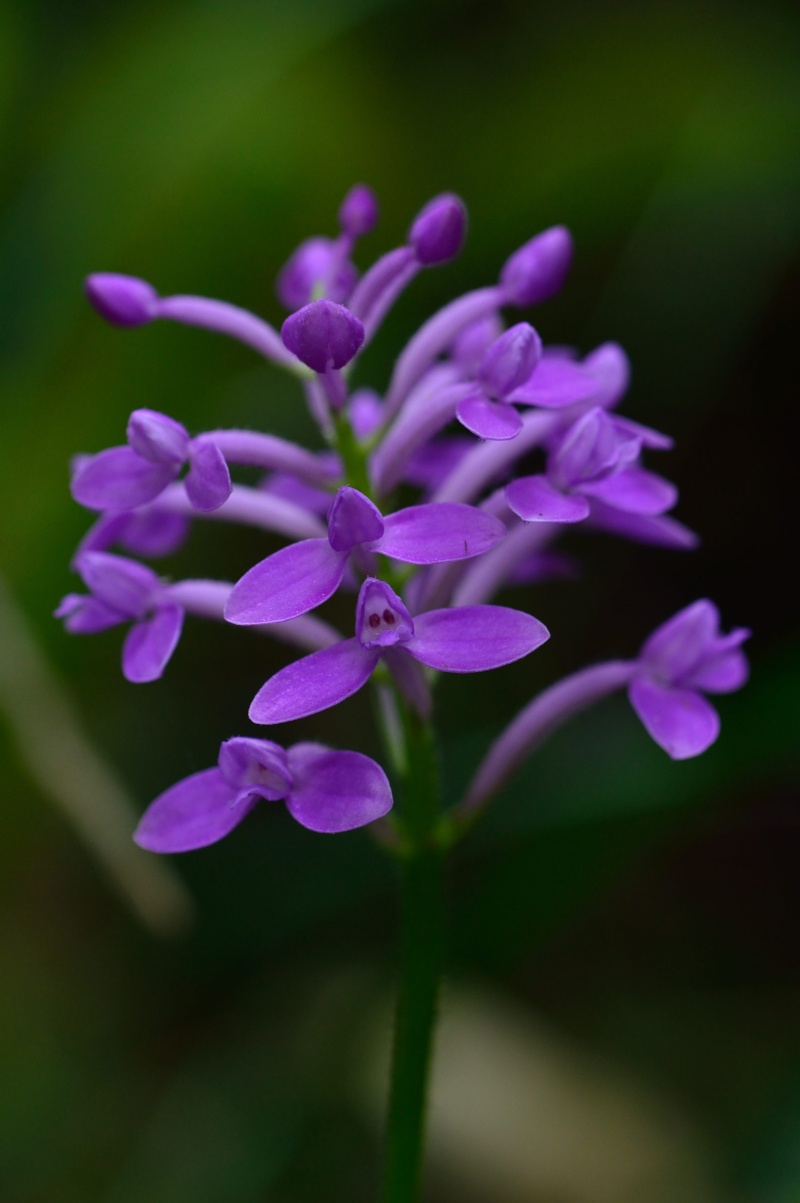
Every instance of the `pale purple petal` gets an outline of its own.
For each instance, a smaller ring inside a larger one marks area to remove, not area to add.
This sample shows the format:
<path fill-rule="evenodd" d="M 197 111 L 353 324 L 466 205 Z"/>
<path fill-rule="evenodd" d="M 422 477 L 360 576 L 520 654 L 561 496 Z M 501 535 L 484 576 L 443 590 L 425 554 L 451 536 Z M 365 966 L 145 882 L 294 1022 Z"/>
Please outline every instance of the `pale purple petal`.
<path fill-rule="evenodd" d="M 357 390 L 352 394 L 348 403 L 347 410 L 350 423 L 356 438 L 361 439 L 371 434 L 380 424 L 382 420 L 382 402 L 378 394 L 370 389 L 362 388 Z"/>
<path fill-rule="evenodd" d="M 662 514 L 674 506 L 678 498 L 678 491 L 675 485 L 664 478 L 637 465 L 633 465 L 603 480 L 580 484 L 581 491 L 592 497 L 598 497 L 611 507 L 629 512 L 653 515 Z"/>
<path fill-rule="evenodd" d="M 521 322 L 505 331 L 491 344 L 482 357 L 478 372 L 478 382 L 492 396 L 505 398 L 529 379 L 542 355 L 541 339 L 536 331 L 529 323 Z"/>
<path fill-rule="evenodd" d="M 88 508 L 97 510 L 114 509 L 119 510 L 132 509 L 153 500 L 178 475 L 179 465 L 149 462 L 127 445 L 107 449 L 81 462 L 71 481 L 71 492 L 75 500 Z"/>
<path fill-rule="evenodd" d="M 402 644 L 384 650 L 383 659 L 391 674 L 398 689 L 409 705 L 427 722 L 432 717 L 433 703 L 432 692 L 423 665 L 404 653 Z"/>
<path fill-rule="evenodd" d="M 601 345 L 583 359 L 583 367 L 593 375 L 598 385 L 593 399 L 596 404 L 606 409 L 611 408 L 621 399 L 628 387 L 630 380 L 630 366 L 628 358 L 622 347 L 615 343 L 609 342 Z"/>
<path fill-rule="evenodd" d="M 138 555 L 160 557 L 172 554 L 184 543 L 191 525 L 185 516 L 154 507 L 124 514 L 126 521 L 119 534 L 117 540 L 124 549 Z"/>
<path fill-rule="evenodd" d="M 522 421 L 513 406 L 504 402 L 496 402 L 481 394 L 473 394 L 458 403 L 456 410 L 456 416 L 461 424 L 482 439 L 504 441 L 515 439 L 522 427 Z"/>
<path fill-rule="evenodd" d="M 548 522 L 571 523 L 579 522 L 588 517 L 590 510 L 589 502 L 580 495 L 566 494 L 557 489 L 544 475 L 517 478 L 506 487 L 506 499 L 511 510 L 526 522 Z"/>
<path fill-rule="evenodd" d="M 506 398 L 511 402 L 551 409 L 559 409 L 594 396 L 597 391 L 597 382 L 583 367 L 567 359 L 546 354 L 540 361 L 530 377 Z"/>
<path fill-rule="evenodd" d="M 175 853 L 189 851 L 209 845 L 223 838 L 248 815 L 257 800 L 254 794 L 252 801 L 233 804 L 234 792 L 224 779 L 219 769 L 215 767 L 192 775 L 161 794 L 146 810 L 134 834 L 134 840 L 140 846 L 150 851 L 160 853 Z"/>
<path fill-rule="evenodd" d="M 609 417 L 599 407 L 594 407 L 576 420 L 568 430 L 551 456 L 549 462 L 549 471 L 556 483 L 566 489 L 608 473 L 619 465 L 621 456 L 625 462 L 637 455 L 640 448 L 637 440 L 620 440 Z"/>
<path fill-rule="evenodd" d="M 650 735 L 673 759 L 680 760 L 695 756 L 705 751 L 718 737 L 720 726 L 719 716 L 711 704 L 699 692 L 660 684 L 648 678 L 638 677 L 629 686 L 629 698 L 634 709 Z"/>
<path fill-rule="evenodd" d="M 668 515 L 647 515 L 631 513 L 606 505 L 598 499 L 593 499 L 591 503 L 590 523 L 593 527 L 640 542 L 681 550 L 695 549 L 699 543 L 699 537 L 683 524 Z"/>
<path fill-rule="evenodd" d="M 184 610 L 176 605 L 166 605 L 159 608 L 150 619 L 135 623 L 128 632 L 123 645 L 122 660 L 123 675 L 132 683 L 146 683 L 160 678 L 178 643 L 184 619 Z"/>
<path fill-rule="evenodd" d="M 613 420 L 616 429 L 639 441 L 643 447 L 656 450 L 671 450 L 674 446 L 674 441 L 671 437 L 626 417 L 615 414 Z"/>
<path fill-rule="evenodd" d="M 288 750 L 288 760 L 295 784 L 285 803 L 291 815 L 306 828 L 320 833 L 337 833 L 358 828 L 385 815 L 392 806 L 391 788 L 384 772 L 376 762 L 361 753 L 346 751 L 332 751 L 315 744 L 299 743 Z"/>
<path fill-rule="evenodd" d="M 90 595 L 76 594 L 67 594 L 54 612 L 54 617 L 64 619 L 64 627 L 69 633 L 82 634 L 93 634 L 103 631 L 128 620 L 129 616 L 121 613 Z"/>
<path fill-rule="evenodd" d="M 137 453 L 150 462 L 178 466 L 182 465 L 188 453 L 190 438 L 187 430 L 179 423 L 165 414 L 147 409 L 138 409 L 131 413 L 126 432 L 129 444 Z"/>
<path fill-rule="evenodd" d="M 281 669 L 259 690 L 250 707 L 249 716 L 252 722 L 259 724 L 273 724 L 291 721 L 319 712 L 337 704 L 358 691 L 368 680 L 379 658 L 379 651 L 366 651 L 354 637 L 312 654 Z"/>
<path fill-rule="evenodd" d="M 382 554 L 406 563 L 419 564 L 431 564 L 464 559 L 481 554 L 497 544 L 506 535 L 506 528 L 498 518 L 468 505 L 453 503 L 414 505 L 386 517 L 384 534 L 374 549 Z"/>
<path fill-rule="evenodd" d="M 734 649 L 722 653 L 705 661 L 699 668 L 691 673 L 685 683 L 687 687 L 713 693 L 727 693 L 737 690 L 745 684 L 749 676 L 749 664 L 742 650 Z"/>
<path fill-rule="evenodd" d="M 384 530 L 384 523 L 381 513 L 371 500 L 357 490 L 349 486 L 344 486 L 338 490 L 330 506 L 328 514 L 328 537 L 331 547 L 337 552 L 348 552 L 361 543 L 370 543 L 381 538 Z"/>
<path fill-rule="evenodd" d="M 208 512 L 218 509 L 228 498 L 232 491 L 232 484 L 228 467 L 224 455 L 215 441 L 207 436 L 199 436 L 192 441 L 189 457 L 190 470 L 184 481 L 187 494 L 194 508 L 202 512 Z"/>
<path fill-rule="evenodd" d="M 420 662 L 442 671 L 462 673 L 488 670 L 516 661 L 536 649 L 549 638 L 549 631 L 539 620 L 521 611 L 499 606 L 485 605 L 429 611 L 414 618 L 415 635 L 403 648 Z"/>
<path fill-rule="evenodd" d="M 133 560 L 103 552 L 85 552 L 80 556 L 75 565 L 83 581 L 95 596 L 105 604 L 130 618 L 142 616 L 150 606 L 154 593 L 160 589 L 160 579 L 150 568 Z"/>
<path fill-rule="evenodd" d="M 285 547 L 254 566 L 235 584 L 225 607 L 225 620 L 236 625 L 249 625 L 287 621 L 315 608 L 331 597 L 341 582 L 347 560 L 347 553 L 334 552 L 327 539 L 312 539 Z"/>

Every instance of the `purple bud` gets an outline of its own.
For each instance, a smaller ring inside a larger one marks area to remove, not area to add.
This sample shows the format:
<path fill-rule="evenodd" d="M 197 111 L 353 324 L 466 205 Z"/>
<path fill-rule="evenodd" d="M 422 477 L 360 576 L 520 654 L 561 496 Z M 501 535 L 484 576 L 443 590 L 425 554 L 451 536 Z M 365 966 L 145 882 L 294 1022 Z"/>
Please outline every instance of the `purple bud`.
<path fill-rule="evenodd" d="M 331 547 L 337 552 L 348 552 L 360 544 L 373 542 L 381 538 L 384 533 L 384 522 L 379 510 L 365 495 L 348 485 L 340 488 L 331 503 L 328 514 L 328 537 Z"/>
<path fill-rule="evenodd" d="M 362 184 L 356 184 L 346 195 L 340 207 L 338 215 L 339 223 L 343 232 L 354 239 L 369 233 L 377 224 L 379 213 L 377 198 L 371 188 Z"/>
<path fill-rule="evenodd" d="M 323 373 L 330 367 L 338 369 L 350 362 L 362 345 L 365 336 L 363 324 L 344 307 L 325 299 L 320 299 L 305 306 L 285 320 L 281 330 L 281 337 L 285 346 L 304 364 L 319 373 Z"/>
<path fill-rule="evenodd" d="M 540 336 L 529 323 L 523 322 L 512 327 L 495 340 L 483 355 L 478 374 L 479 382 L 491 396 L 505 397 L 526 382 L 541 358 L 542 346 Z"/>
<path fill-rule="evenodd" d="M 131 413 L 127 428 L 127 438 L 130 446 L 145 459 L 153 463 L 179 465 L 183 463 L 187 456 L 189 448 L 189 434 L 181 424 L 166 415 L 147 409 L 138 409 Z"/>
<path fill-rule="evenodd" d="M 350 261 L 342 257 L 332 240 L 320 237 L 307 239 L 299 245 L 280 272 L 277 282 L 277 294 L 281 302 L 289 309 L 293 311 L 308 303 L 314 298 L 315 292 L 322 291 L 326 297 L 339 303 L 348 297 L 356 282 L 357 272 Z"/>
<path fill-rule="evenodd" d="M 453 194 L 443 194 L 432 199 L 420 212 L 411 226 L 409 240 L 419 262 L 425 266 L 431 266 L 449 261 L 459 253 L 465 237 L 467 216 L 463 202 Z"/>
<path fill-rule="evenodd" d="M 112 273 L 96 273 L 87 278 L 85 288 L 88 299 L 95 309 L 107 320 L 113 324 L 124 327 L 132 327 L 148 323 L 157 316 L 158 294 L 148 282 L 135 277 Z"/>
<path fill-rule="evenodd" d="M 501 272 L 500 283 L 504 293 L 506 303 L 521 306 L 531 305 L 549 298 L 560 290 L 571 263 L 573 248 L 571 235 L 565 226 L 557 226 L 544 231 L 527 242 L 508 259 Z"/>
<path fill-rule="evenodd" d="M 476 374 L 484 353 L 489 347 L 503 333 L 503 326 L 497 313 L 493 313 L 480 318 L 466 326 L 454 340 L 451 350 L 451 356 L 458 366 L 472 375 Z"/>

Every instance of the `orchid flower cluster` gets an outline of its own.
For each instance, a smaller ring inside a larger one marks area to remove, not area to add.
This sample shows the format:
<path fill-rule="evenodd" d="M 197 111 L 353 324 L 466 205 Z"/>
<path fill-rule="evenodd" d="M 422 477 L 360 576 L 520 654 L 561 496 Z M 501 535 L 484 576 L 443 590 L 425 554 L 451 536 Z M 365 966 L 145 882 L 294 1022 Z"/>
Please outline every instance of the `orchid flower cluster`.
<path fill-rule="evenodd" d="M 406 244 L 382 256 L 361 276 L 352 261 L 356 242 L 377 224 L 378 205 L 371 189 L 358 184 L 341 203 L 337 238 L 312 238 L 299 245 L 278 277 L 277 294 L 290 313 L 279 330 L 233 304 L 194 296 L 162 296 L 140 278 L 104 273 L 88 277 L 87 296 L 97 311 L 114 325 L 134 328 L 162 318 L 227 334 L 299 379 L 326 449 L 310 450 L 268 433 L 226 428 L 193 435 L 173 417 L 144 408 L 130 414 L 125 444 L 75 459 L 72 483 L 73 498 L 99 515 L 77 551 L 73 565 L 89 592 L 67 594 L 56 612 L 71 633 L 91 633 L 129 623 L 121 657 L 124 676 L 137 684 L 160 678 L 176 648 L 186 614 L 255 628 L 307 652 L 267 680 L 250 704 L 251 722 L 270 728 L 333 707 L 374 678 L 379 682 L 385 726 L 396 734 L 405 715 L 430 724 L 436 673 L 482 673 L 533 653 L 550 635 L 537 617 L 494 602 L 506 585 L 538 581 L 565 569 L 554 542 L 575 523 L 670 548 L 692 548 L 697 540 L 670 512 L 678 499 L 674 485 L 641 463 L 645 454 L 670 448 L 670 438 L 616 412 L 628 386 L 629 366 L 622 348 L 609 342 L 581 358 L 564 346 L 546 347 L 527 319 L 508 324 L 505 314 L 538 305 L 560 290 L 571 263 L 572 238 L 560 225 L 535 236 L 507 259 L 495 284 L 464 294 L 427 319 L 400 353 L 384 395 L 349 383 L 362 351 L 376 335 L 390 307 L 421 271 L 453 260 L 465 240 L 466 212 L 460 199 L 447 193 L 430 200 L 411 225 Z M 551 687 L 528 705 L 496 740 L 444 831 L 466 826 L 542 739 L 575 712 L 619 688 L 627 688 L 633 708 L 654 740 L 676 760 L 701 753 L 717 737 L 720 722 L 705 694 L 737 689 L 747 677 L 743 628 L 722 636 L 714 604 L 702 599 L 664 623 L 631 661 L 594 666 Z M 185 851 L 218 841 L 261 800 L 284 800 L 293 818 L 314 831 L 336 833 L 380 820 L 393 805 L 385 770 L 364 754 L 303 743 L 284 749 L 273 741 L 242 736 L 223 742 L 217 764 L 171 787 L 149 807 L 135 835 L 140 845 L 157 852 Z M 251 525 L 290 540 L 232 583 L 211 579 L 170 581 L 135 558 L 168 556 L 188 537 L 192 521 L 207 518 Z M 356 592 L 354 635 L 347 638 L 315 613 L 339 588 Z M 233 482 L 239 464 L 263 470 L 256 488 Z M 542 471 L 519 475 L 517 466 L 538 448 Z M 417 503 L 395 509 L 396 490 L 416 489 Z"/>

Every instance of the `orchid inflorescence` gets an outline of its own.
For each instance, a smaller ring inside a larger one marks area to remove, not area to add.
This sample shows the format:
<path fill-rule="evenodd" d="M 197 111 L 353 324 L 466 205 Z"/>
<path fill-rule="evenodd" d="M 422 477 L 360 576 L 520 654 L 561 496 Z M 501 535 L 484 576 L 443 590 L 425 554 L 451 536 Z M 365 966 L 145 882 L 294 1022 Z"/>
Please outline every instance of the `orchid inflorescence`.
<path fill-rule="evenodd" d="M 537 581 L 564 569 L 552 544 L 576 523 L 676 550 L 694 547 L 695 535 L 669 514 L 678 498 L 674 485 L 641 464 L 644 452 L 669 449 L 671 439 L 616 412 L 630 377 L 624 350 L 610 342 L 581 358 L 565 347 L 545 347 L 534 327 L 525 320 L 506 326 L 503 313 L 536 305 L 559 291 L 570 265 L 573 244 L 565 227 L 549 228 L 510 255 L 495 284 L 460 296 L 426 320 L 399 355 L 384 394 L 350 386 L 353 369 L 396 299 L 422 270 L 452 260 L 465 240 L 466 214 L 461 200 L 447 193 L 431 200 L 412 223 L 406 244 L 384 255 L 360 276 L 352 259 L 356 244 L 377 222 L 378 205 L 370 188 L 358 184 L 343 200 L 337 238 L 311 238 L 298 247 L 278 277 L 278 296 L 290 312 L 279 333 L 262 319 L 231 304 L 194 296 L 162 297 L 142 279 L 103 272 L 87 279 L 88 299 L 109 322 L 126 328 L 166 319 L 225 333 L 297 376 L 327 448 L 312 451 L 270 433 L 217 429 L 192 436 L 179 421 L 146 408 L 131 413 L 125 444 L 75 459 L 72 496 L 99 516 L 77 550 L 74 565 L 89 593 L 68 593 L 56 612 L 70 632 L 91 633 L 128 623 L 121 665 L 128 681 L 145 682 L 160 678 L 175 649 L 187 613 L 249 627 L 292 643 L 307 653 L 265 681 L 250 705 L 250 719 L 264 726 L 289 722 L 334 706 L 377 677 L 390 750 L 406 717 L 425 726 L 432 720 L 436 672 L 482 672 L 517 661 L 543 644 L 550 634 L 536 617 L 493 601 L 506 585 Z M 747 677 L 743 628 L 722 636 L 716 607 L 701 599 L 659 627 L 634 659 L 591 666 L 551 686 L 526 706 L 498 737 L 441 830 L 449 838 L 467 827 L 530 752 L 567 718 L 615 690 L 627 688 L 633 708 L 654 740 L 676 760 L 697 755 L 717 738 L 719 719 L 705 695 L 737 689 Z M 155 852 L 180 852 L 213 843 L 233 829 L 259 800 L 284 801 L 294 818 L 315 832 L 340 832 L 383 819 L 393 802 L 384 769 L 364 754 L 300 742 L 286 749 L 267 739 L 236 737 L 222 743 L 217 766 L 194 774 L 164 792 L 145 812 L 135 839 Z M 248 524 L 291 540 L 231 583 L 210 579 L 167 581 L 132 556 L 161 557 L 178 549 L 198 517 Z M 355 634 L 347 638 L 313 612 L 341 588 L 356 591 Z M 255 488 L 231 480 L 239 464 L 263 470 Z M 542 459 L 539 474 L 518 474 L 518 466 L 536 448 Z M 418 503 L 396 508 L 395 490 L 417 490 Z"/>

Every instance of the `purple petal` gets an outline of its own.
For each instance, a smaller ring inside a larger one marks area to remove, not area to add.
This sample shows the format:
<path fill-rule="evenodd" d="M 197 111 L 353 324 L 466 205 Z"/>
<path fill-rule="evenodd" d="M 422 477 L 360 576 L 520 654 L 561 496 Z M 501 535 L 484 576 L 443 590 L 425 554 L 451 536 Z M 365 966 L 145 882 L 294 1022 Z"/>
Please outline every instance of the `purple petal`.
<path fill-rule="evenodd" d="M 583 367 L 565 358 L 546 355 L 538 364 L 530 377 L 508 397 L 511 402 L 554 409 L 561 408 L 594 396 L 597 391 L 597 382 Z"/>
<path fill-rule="evenodd" d="M 146 810 L 134 834 L 134 840 L 140 846 L 150 851 L 160 853 L 173 853 L 189 851 L 215 843 L 226 835 L 245 818 L 255 804 L 256 798 L 233 806 L 234 792 L 224 779 L 219 769 L 215 767 L 197 773 L 178 783 L 160 795 Z"/>
<path fill-rule="evenodd" d="M 618 437 L 611 420 L 601 408 L 594 407 L 576 420 L 569 428 L 549 459 L 549 470 L 556 483 L 566 489 L 609 473 L 619 465 L 621 457 L 625 463 L 639 452 L 638 440 L 622 440 Z"/>
<path fill-rule="evenodd" d="M 421 264 L 431 266 L 447 262 L 459 253 L 465 237 L 467 217 L 466 210 L 461 199 L 453 194 L 441 194 L 427 203 L 414 220 L 409 233 L 409 242 Z"/>
<path fill-rule="evenodd" d="M 236 625 L 249 625 L 286 621 L 312 610 L 331 597 L 341 583 L 348 555 L 334 551 L 326 538 L 302 541 L 284 548 L 255 565 L 235 584 L 225 607 L 225 620 Z"/>
<path fill-rule="evenodd" d="M 159 608 L 149 620 L 139 622 L 132 626 L 127 635 L 123 645 L 122 660 L 123 674 L 131 683 L 146 683 L 160 678 L 178 642 L 183 624 L 184 614 L 182 607 L 175 605 L 166 605 Z"/>
<path fill-rule="evenodd" d="M 460 331 L 451 348 L 451 358 L 462 370 L 464 375 L 471 378 L 476 375 L 484 354 L 503 332 L 503 326 L 497 313 L 491 313 L 479 318 Z"/>
<path fill-rule="evenodd" d="M 342 368 L 354 357 L 364 341 L 364 328 L 361 322 L 343 306 L 324 299 L 311 302 L 287 318 L 281 329 L 281 337 L 286 347 L 304 364 L 319 373 L 323 373 L 331 366 L 337 369 Z"/>
<path fill-rule="evenodd" d="M 611 342 L 601 345 L 583 359 L 583 367 L 590 372 L 596 381 L 597 387 L 594 397 L 595 403 L 605 409 L 613 407 L 624 394 L 628 387 L 630 379 L 630 366 L 628 358 L 622 347 L 615 343 Z"/>
<path fill-rule="evenodd" d="M 342 256 L 340 249 L 334 241 L 320 237 L 312 237 L 300 244 L 280 272 L 276 287 L 278 297 L 287 309 L 294 311 L 309 303 L 319 289 L 333 302 L 342 302 L 348 297 L 357 280 L 357 273 L 352 263 Z"/>
<path fill-rule="evenodd" d="M 341 230 L 352 238 L 357 238 L 369 233 L 377 223 L 379 215 L 378 201 L 374 192 L 368 185 L 356 184 L 348 191 L 338 211 L 338 218 Z"/>
<path fill-rule="evenodd" d="M 95 596 L 106 605 L 129 618 L 140 618 L 149 609 L 154 593 L 160 589 L 160 578 L 149 568 L 133 560 L 103 552 L 84 552 L 76 562 L 76 567 L 86 585 Z"/>
<path fill-rule="evenodd" d="M 529 379 L 542 355 L 542 346 L 540 336 L 529 323 L 523 322 L 517 324 L 499 336 L 483 355 L 478 372 L 478 382 L 492 396 L 505 398 Z"/>
<path fill-rule="evenodd" d="M 380 538 L 384 530 L 384 523 L 381 513 L 371 500 L 357 490 L 349 486 L 344 486 L 338 490 L 330 506 L 328 514 L 328 538 L 331 546 L 335 551 L 348 553 L 356 546 L 362 543 L 371 543 Z"/>
<path fill-rule="evenodd" d="M 337 704 L 359 690 L 369 678 L 379 658 L 379 651 L 366 651 L 354 637 L 311 654 L 283 668 L 265 683 L 254 698 L 249 711 L 251 721 L 258 724 L 272 724 L 292 721 L 321 711 Z"/>
<path fill-rule="evenodd" d="M 88 508 L 97 510 L 114 509 L 119 510 L 132 509 L 153 500 L 178 474 L 179 466 L 172 464 L 155 464 L 143 458 L 128 445 L 107 449 L 81 462 L 71 482 L 71 492 L 75 500 Z"/>
<path fill-rule="evenodd" d="M 650 515 L 636 514 L 617 509 L 606 505 L 598 499 L 592 499 L 590 521 L 593 527 L 644 543 L 676 549 L 685 550 L 695 549 L 699 542 L 699 537 L 682 523 L 667 515 Z"/>
<path fill-rule="evenodd" d="M 462 673 L 488 670 L 516 661 L 536 649 L 549 638 L 549 631 L 539 620 L 521 611 L 499 606 L 483 605 L 431 611 L 414 617 L 415 636 L 405 645 L 405 650 L 420 662 L 442 671 Z"/>
<path fill-rule="evenodd" d="M 662 514 L 674 506 L 678 498 L 678 491 L 675 485 L 660 476 L 637 465 L 633 465 L 603 480 L 583 483 L 580 487 L 583 492 L 593 497 L 598 497 L 611 507 L 629 512 L 651 515 Z"/>
<path fill-rule="evenodd" d="M 285 804 L 291 815 L 306 828 L 320 833 L 336 833 L 360 827 L 385 815 L 392 806 L 391 788 L 384 772 L 376 762 L 361 753 L 346 751 L 331 751 L 317 744 L 299 743 L 288 750 L 288 762 L 295 783 Z"/>
<path fill-rule="evenodd" d="M 208 512 L 218 509 L 228 498 L 232 491 L 232 484 L 228 467 L 222 452 L 213 439 L 205 436 L 199 436 L 192 441 L 189 454 L 190 470 L 184 481 L 187 494 L 191 503 L 197 511 Z"/>
<path fill-rule="evenodd" d="M 740 644 L 749 637 L 751 632 L 744 628 L 737 628 L 728 635 L 714 641 L 715 647 L 714 653 L 706 657 L 697 668 L 692 671 L 684 682 L 687 687 L 713 693 L 725 693 L 737 690 L 745 683 L 749 675 L 749 667 L 747 659 L 740 649 Z"/>
<path fill-rule="evenodd" d="M 522 426 L 522 421 L 513 406 L 504 402 L 494 402 L 482 394 L 473 394 L 458 403 L 456 410 L 456 416 L 462 425 L 481 438 L 492 440 L 507 441 L 516 437 Z"/>
<path fill-rule="evenodd" d="M 526 522 L 548 522 L 573 523 L 581 521 L 588 517 L 590 510 L 589 502 L 583 496 L 562 493 L 543 475 L 518 478 L 507 486 L 505 494 L 510 509 Z"/>
<path fill-rule="evenodd" d="M 695 756 L 705 751 L 718 737 L 720 726 L 719 716 L 713 707 L 699 692 L 666 686 L 644 677 L 634 679 L 629 688 L 629 698 L 634 709 L 650 735 L 673 759 L 680 760 Z"/>
<path fill-rule="evenodd" d="M 357 390 L 351 395 L 347 408 L 350 423 L 357 440 L 367 437 L 380 425 L 382 418 L 382 402 L 378 394 L 370 389 L 362 388 Z"/>
<path fill-rule="evenodd" d="M 274 742 L 246 737 L 235 737 L 221 743 L 218 761 L 219 768 L 225 781 L 236 794 L 251 792 L 269 801 L 277 801 L 286 797 L 291 787 L 292 779 L 284 749 Z"/>
<path fill-rule="evenodd" d="M 404 653 L 403 645 L 385 650 L 383 659 L 398 689 L 409 705 L 427 722 L 431 719 L 433 707 L 432 691 L 423 665 Z"/>
<path fill-rule="evenodd" d="M 64 627 L 69 633 L 82 634 L 92 634 L 101 632 L 128 620 L 129 616 L 124 614 L 89 595 L 77 594 L 67 594 L 54 612 L 54 617 L 64 619 Z"/>
<path fill-rule="evenodd" d="M 406 563 L 419 564 L 431 564 L 464 559 L 481 554 L 497 544 L 506 535 L 506 528 L 498 518 L 470 506 L 457 503 L 413 505 L 386 517 L 384 534 L 375 549 L 382 554 Z"/>
<path fill-rule="evenodd" d="M 138 409 L 131 413 L 127 428 L 127 436 L 130 446 L 145 459 L 153 463 L 166 464 L 178 467 L 183 464 L 189 449 L 189 435 L 185 427 L 167 415 L 147 409 Z"/>
<path fill-rule="evenodd" d="M 620 432 L 624 433 L 639 441 L 643 447 L 658 450 L 671 450 L 674 446 L 674 441 L 671 437 L 626 417 L 615 414 L 613 418 L 614 427 Z"/>
<path fill-rule="evenodd" d="M 85 287 L 87 296 L 91 304 L 107 321 L 122 327 L 134 327 L 151 321 L 156 315 L 158 295 L 150 284 L 138 278 L 114 273 L 96 273 L 86 278 Z"/>
<path fill-rule="evenodd" d="M 160 557 L 170 555 L 181 547 L 187 536 L 190 528 L 190 522 L 184 515 L 168 512 L 153 506 L 153 508 L 128 512 L 121 516 L 127 520 L 120 529 L 116 540 L 122 548 L 137 555 Z"/>
<path fill-rule="evenodd" d="M 571 235 L 565 227 L 557 226 L 544 231 L 527 242 L 508 259 L 501 272 L 500 283 L 508 303 L 521 307 L 537 303 L 550 297 L 559 291 L 571 264 L 573 249 Z"/>
<path fill-rule="evenodd" d="M 640 659 L 662 678 L 675 683 L 683 683 L 686 676 L 692 669 L 701 667 L 706 651 L 710 649 L 713 641 L 719 630 L 719 613 L 716 606 L 708 599 L 701 599 L 680 611 L 652 633 L 641 649 Z"/>

